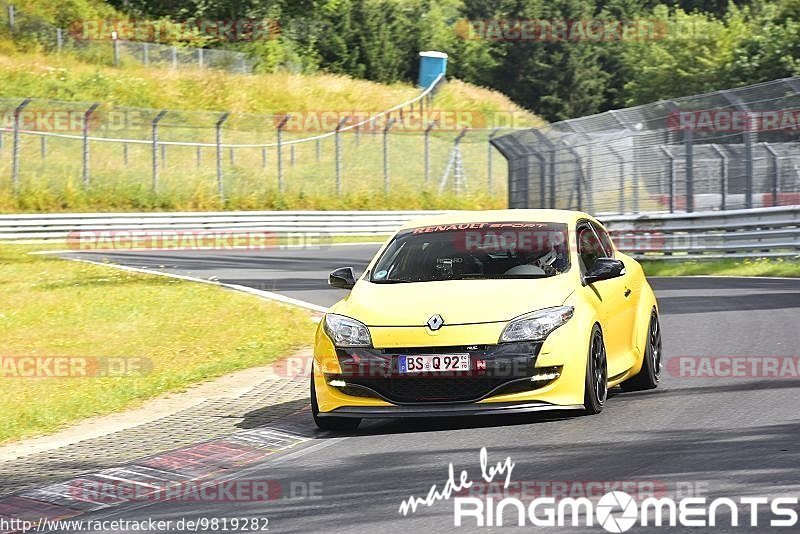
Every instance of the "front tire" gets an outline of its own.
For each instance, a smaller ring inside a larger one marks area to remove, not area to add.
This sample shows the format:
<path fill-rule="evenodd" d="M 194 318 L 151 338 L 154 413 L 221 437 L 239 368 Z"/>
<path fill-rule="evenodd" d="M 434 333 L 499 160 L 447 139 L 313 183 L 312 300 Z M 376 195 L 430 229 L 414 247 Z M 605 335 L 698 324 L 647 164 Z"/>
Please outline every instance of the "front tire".
<path fill-rule="evenodd" d="M 627 392 L 648 390 L 656 388 L 660 380 L 662 365 L 662 347 L 660 325 L 655 311 L 652 312 L 648 331 L 648 335 L 642 367 L 639 373 L 633 377 L 620 384 L 621 388 Z"/>
<path fill-rule="evenodd" d="M 601 412 L 604 406 L 607 396 L 607 369 L 606 352 L 600 328 L 596 325 L 594 325 L 590 340 L 585 384 L 584 403 L 584 413 L 588 415 L 593 415 Z"/>
<path fill-rule="evenodd" d="M 341 432 L 354 431 L 359 425 L 362 419 L 358 418 L 337 417 L 331 416 L 323 417 L 319 417 L 319 408 L 316 394 L 313 365 L 312 368 L 310 386 L 310 392 L 312 415 L 315 424 L 319 429 L 324 430 Z"/>

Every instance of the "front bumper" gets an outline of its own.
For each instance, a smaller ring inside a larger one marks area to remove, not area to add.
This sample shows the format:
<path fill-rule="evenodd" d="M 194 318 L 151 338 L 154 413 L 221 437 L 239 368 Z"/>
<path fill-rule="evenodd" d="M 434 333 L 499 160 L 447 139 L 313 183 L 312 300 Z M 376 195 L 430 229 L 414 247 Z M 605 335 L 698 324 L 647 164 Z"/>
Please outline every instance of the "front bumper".
<path fill-rule="evenodd" d="M 495 331 L 480 333 L 481 329 L 467 332 L 457 326 L 451 327 L 459 332 L 440 332 L 436 335 L 406 331 L 412 328 L 395 328 L 396 338 L 383 340 L 380 349 L 336 349 L 320 325 L 317 332 L 314 362 L 314 379 L 319 416 L 367 417 L 421 417 L 491 413 L 511 413 L 546 410 L 575 409 L 582 407 L 586 369 L 586 347 L 589 341 L 581 334 L 582 328 L 558 328 L 544 342 L 496 343 L 503 325 L 496 325 Z M 399 355 L 464 353 L 468 352 L 473 363 L 471 373 L 459 376 L 440 376 L 422 384 L 426 388 L 421 396 L 405 391 L 399 377 L 393 374 L 397 369 L 395 357 Z M 531 378 L 536 374 L 553 369 L 560 371 L 556 379 L 531 382 Z M 483 360 L 485 374 L 479 374 L 474 362 Z M 454 388 L 461 388 L 463 379 L 472 380 L 473 384 L 458 392 Z M 475 345 L 455 345 L 464 339 L 472 340 Z M 371 371 L 378 370 L 373 376 L 363 372 L 364 366 Z M 492 375 L 491 369 L 502 371 Z"/>
<path fill-rule="evenodd" d="M 364 418 L 406 418 L 474 416 L 479 415 L 500 415 L 563 410 L 584 410 L 584 405 L 558 405 L 542 402 L 521 403 L 517 402 L 507 402 L 505 403 L 483 403 L 422 405 L 412 406 L 368 406 L 356 407 L 344 406 L 329 412 L 319 412 L 318 417 L 332 416 L 337 417 Z"/>

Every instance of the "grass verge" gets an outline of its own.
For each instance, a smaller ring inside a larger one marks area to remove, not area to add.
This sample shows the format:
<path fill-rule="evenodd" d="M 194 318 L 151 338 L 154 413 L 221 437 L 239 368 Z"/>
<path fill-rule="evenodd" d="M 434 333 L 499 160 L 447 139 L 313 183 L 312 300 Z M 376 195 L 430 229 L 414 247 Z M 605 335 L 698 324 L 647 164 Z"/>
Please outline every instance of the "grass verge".
<path fill-rule="evenodd" d="M 314 327 L 306 311 L 211 286 L 63 260 L 47 256 L 26 254 L 40 247 L 16 245 L 0 246 L 0 339 L 0 382 L 3 394 L 0 403 L 0 442 L 51 432 L 79 419 L 121 410 L 149 398 L 240 369 L 264 364 L 309 343 Z M 153 366 L 150 372 L 133 371 L 126 376 L 21 378 L 6 376 L 16 368 L 14 357 L 121 358 L 115 361 Z"/>
<path fill-rule="evenodd" d="M 735 260 L 689 261 L 684 262 L 670 261 L 641 261 L 645 273 L 649 276 L 684 276 L 699 275 L 771 277 L 800 277 L 800 260 L 796 258 L 752 258 L 754 259 Z"/>

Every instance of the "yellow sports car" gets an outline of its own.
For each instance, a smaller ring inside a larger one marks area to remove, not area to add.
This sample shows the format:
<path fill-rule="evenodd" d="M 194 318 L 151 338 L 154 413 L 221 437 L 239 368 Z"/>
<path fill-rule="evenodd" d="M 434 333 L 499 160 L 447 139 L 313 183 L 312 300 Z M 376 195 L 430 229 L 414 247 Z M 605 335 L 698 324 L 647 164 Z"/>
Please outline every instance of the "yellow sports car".
<path fill-rule="evenodd" d="M 355 430 L 362 418 L 497 414 L 553 410 L 580 410 L 591 415 L 602 411 L 609 387 L 620 385 L 625 391 L 656 388 L 661 370 L 661 339 L 656 298 L 638 263 L 615 248 L 604 226 L 586 213 L 557 210 L 500 210 L 455 213 L 411 221 L 385 243 L 357 281 L 352 267 L 339 268 L 329 275 L 330 286 L 353 290 L 329 310 L 317 329 L 311 385 L 312 412 L 315 423 L 324 430 Z"/>

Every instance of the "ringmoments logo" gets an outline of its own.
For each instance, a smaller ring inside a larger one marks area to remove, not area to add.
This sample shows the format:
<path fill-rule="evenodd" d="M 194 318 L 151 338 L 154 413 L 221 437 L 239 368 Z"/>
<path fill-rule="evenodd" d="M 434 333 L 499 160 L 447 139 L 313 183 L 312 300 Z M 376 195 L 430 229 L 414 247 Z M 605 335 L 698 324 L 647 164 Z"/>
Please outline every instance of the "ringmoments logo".
<path fill-rule="evenodd" d="M 554 527 L 572 526 L 577 527 L 598 525 L 609 532 L 617 533 L 626 532 L 638 525 L 647 526 L 715 527 L 719 524 L 734 527 L 796 527 L 798 523 L 798 500 L 797 496 L 771 498 L 755 496 L 733 498 L 721 497 L 711 499 L 696 493 L 691 496 L 673 498 L 656 492 L 658 485 L 654 483 L 645 485 L 650 495 L 637 490 L 634 495 L 620 489 L 611 489 L 597 498 L 595 492 L 587 497 L 536 495 L 503 496 L 513 484 L 511 478 L 515 465 L 510 456 L 493 464 L 489 462 L 486 447 L 480 450 L 480 478 L 473 479 L 467 470 L 461 470 L 457 476 L 452 462 L 448 467 L 448 476 L 441 488 L 436 484 L 432 485 L 425 497 L 411 496 L 402 502 L 398 511 L 405 516 L 416 513 L 423 507 L 432 507 L 443 501 L 453 500 L 454 527 L 490 527 L 513 526 Z M 495 492 L 464 496 L 476 485 L 498 486 L 500 496 Z M 582 488 L 587 490 L 590 484 L 578 484 Z"/>

